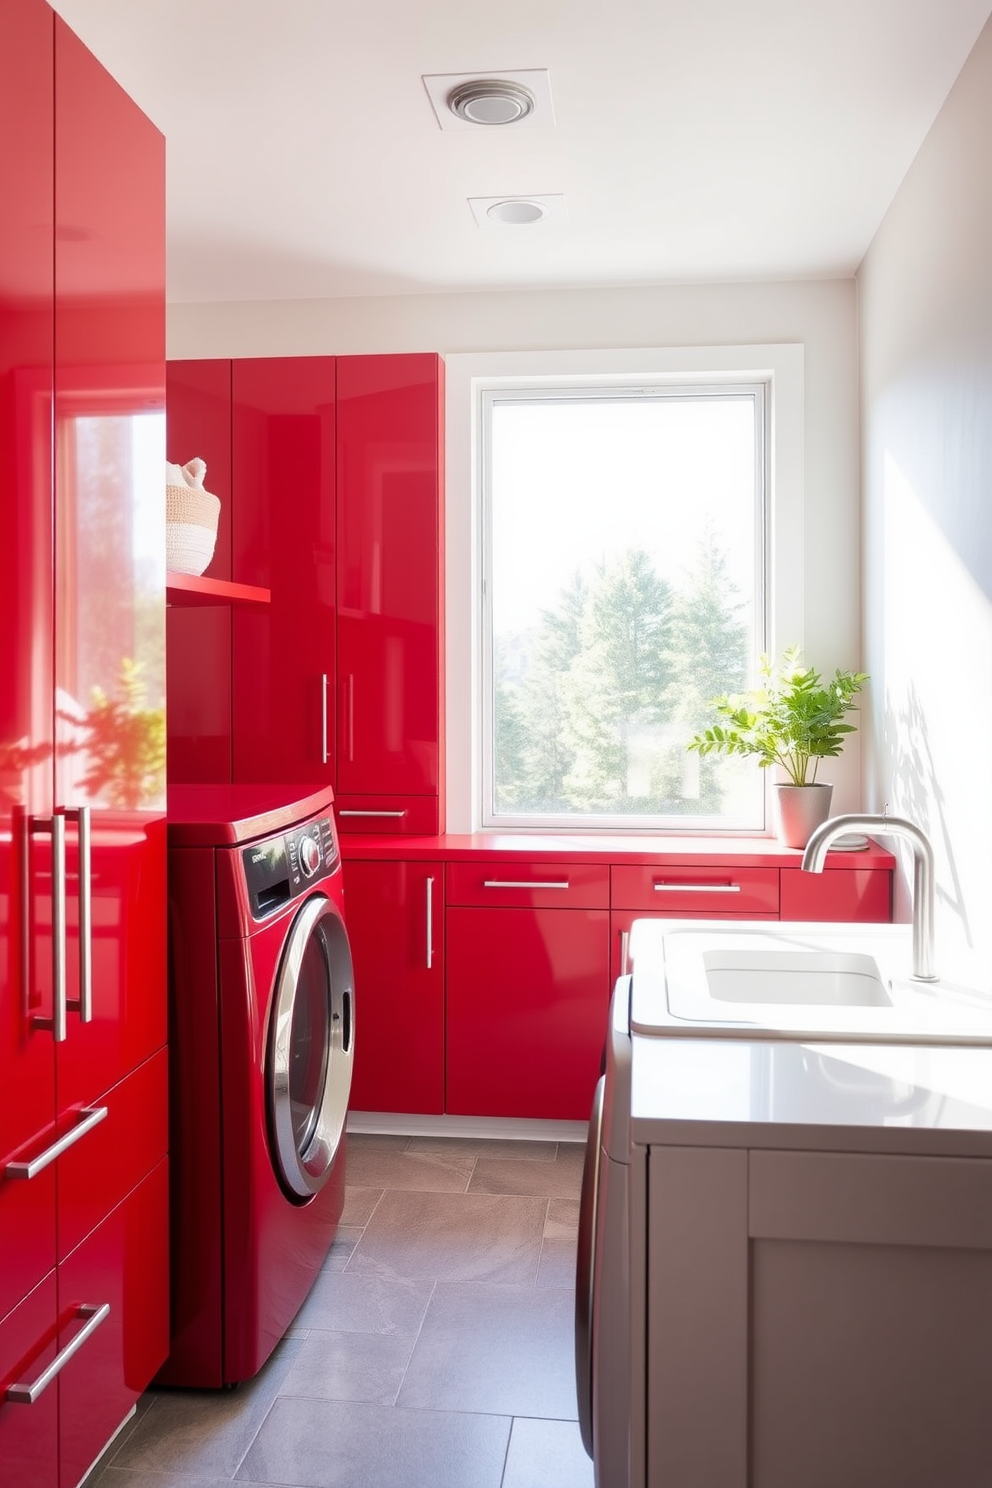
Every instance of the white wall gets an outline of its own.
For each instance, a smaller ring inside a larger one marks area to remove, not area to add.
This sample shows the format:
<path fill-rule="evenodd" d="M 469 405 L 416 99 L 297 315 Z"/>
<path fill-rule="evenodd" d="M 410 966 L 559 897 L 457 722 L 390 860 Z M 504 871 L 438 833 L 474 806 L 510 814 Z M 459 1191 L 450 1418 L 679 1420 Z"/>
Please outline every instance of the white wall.
<path fill-rule="evenodd" d="M 168 317 L 168 353 L 171 358 L 366 353 L 435 350 L 443 354 L 494 351 L 802 343 L 804 349 L 805 421 L 804 490 L 804 589 L 806 600 L 802 637 L 808 661 L 826 671 L 861 663 L 858 470 L 856 298 L 851 280 L 638 289 L 438 295 L 266 303 L 171 305 Z M 859 735 L 854 735 L 841 759 L 830 763 L 835 811 L 860 806 Z"/>
<path fill-rule="evenodd" d="M 992 23 L 986 26 L 884 220 L 859 272 L 865 522 L 866 663 L 876 681 L 865 753 L 867 802 L 913 817 L 930 833 L 938 858 L 938 961 L 992 992 L 992 431 Z"/>

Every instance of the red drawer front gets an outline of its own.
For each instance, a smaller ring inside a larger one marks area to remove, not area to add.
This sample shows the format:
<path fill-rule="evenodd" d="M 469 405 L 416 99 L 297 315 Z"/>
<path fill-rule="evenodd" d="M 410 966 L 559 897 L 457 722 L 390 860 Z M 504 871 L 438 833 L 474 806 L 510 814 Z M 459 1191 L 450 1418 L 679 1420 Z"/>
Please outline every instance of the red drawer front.
<path fill-rule="evenodd" d="M 816 874 L 791 869 L 782 871 L 780 917 L 784 920 L 815 921 L 887 922 L 891 919 L 892 873 L 884 869 L 851 869 L 845 868 Z"/>
<path fill-rule="evenodd" d="M 777 915 L 779 910 L 779 869 L 723 867 L 651 867 L 623 865 L 612 867 L 612 908 L 644 910 L 671 915 L 689 914 L 703 916 L 711 914 L 750 915 Z"/>
<path fill-rule="evenodd" d="M 380 834 L 436 836 L 439 830 L 439 804 L 436 796 L 413 796 L 405 797 L 337 795 L 335 799 L 335 816 L 340 834 Z"/>
<path fill-rule="evenodd" d="M 58 1390 L 54 1382 L 32 1404 L 14 1403 L 5 1398 L 10 1385 L 31 1385 L 51 1363 L 57 1353 L 57 1305 L 55 1272 L 50 1272 L 0 1324 L 0 1480 L 5 1488 L 58 1488 Z"/>
<path fill-rule="evenodd" d="M 450 906 L 569 908 L 607 908 L 609 904 L 609 867 L 599 864 L 557 863 L 526 861 L 473 861 L 446 864 L 446 903 Z"/>
<path fill-rule="evenodd" d="M 168 1249 L 168 1163 L 164 1158 L 58 1268 L 60 1347 L 64 1347 L 89 1320 L 82 1309 L 109 1306 L 109 1312 L 66 1365 L 59 1377 L 62 1483 L 77 1484 L 112 1437 L 167 1355 L 169 1332 Z"/>
<path fill-rule="evenodd" d="M 167 1051 L 163 1048 L 110 1090 L 91 1109 L 107 1109 L 107 1116 L 90 1130 L 58 1160 L 58 1251 L 60 1260 L 69 1253 L 166 1153 L 168 1146 L 168 1088 Z"/>

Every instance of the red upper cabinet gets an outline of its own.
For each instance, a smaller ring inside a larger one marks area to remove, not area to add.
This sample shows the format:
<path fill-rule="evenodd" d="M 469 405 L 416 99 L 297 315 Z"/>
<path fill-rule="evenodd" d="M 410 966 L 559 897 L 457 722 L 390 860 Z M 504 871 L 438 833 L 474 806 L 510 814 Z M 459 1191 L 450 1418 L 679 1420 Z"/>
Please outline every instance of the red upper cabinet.
<path fill-rule="evenodd" d="M 443 474 L 443 364 L 435 354 L 338 358 L 337 368 L 337 559 L 338 591 L 337 662 L 338 706 L 336 787 L 342 814 L 351 807 L 374 812 L 377 802 L 403 811 L 402 797 L 440 799 L 443 785 Z M 365 828 L 377 818 L 344 818 L 342 824 Z M 418 823 L 418 831 L 437 831 L 435 806 L 433 824 Z M 391 830 L 403 829 L 403 818 L 391 820 Z"/>
<path fill-rule="evenodd" d="M 270 589 L 270 606 L 233 613 L 233 780 L 334 783 L 335 698 L 335 363 L 333 357 L 238 359 L 232 365 L 232 454 L 235 497 L 233 520 L 233 572 L 237 581 Z"/>

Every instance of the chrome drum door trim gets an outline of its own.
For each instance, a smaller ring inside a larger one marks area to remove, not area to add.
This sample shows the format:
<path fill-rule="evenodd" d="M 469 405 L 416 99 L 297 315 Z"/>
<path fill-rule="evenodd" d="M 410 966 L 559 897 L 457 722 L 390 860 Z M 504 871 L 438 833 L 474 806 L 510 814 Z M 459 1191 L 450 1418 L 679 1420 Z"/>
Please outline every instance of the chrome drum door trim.
<path fill-rule="evenodd" d="M 308 899 L 293 923 L 282 958 L 275 989 L 269 1040 L 267 1090 L 274 1150 L 272 1154 L 278 1176 L 293 1196 L 305 1200 L 321 1190 L 329 1176 L 344 1130 L 351 1084 L 354 1046 L 354 994 L 352 960 L 344 924 L 335 905 L 321 894 Z M 305 952 L 312 941 L 317 940 L 327 979 L 327 1039 L 323 1089 L 301 1151 L 298 1145 L 293 1116 L 291 1084 L 293 1014 Z"/>

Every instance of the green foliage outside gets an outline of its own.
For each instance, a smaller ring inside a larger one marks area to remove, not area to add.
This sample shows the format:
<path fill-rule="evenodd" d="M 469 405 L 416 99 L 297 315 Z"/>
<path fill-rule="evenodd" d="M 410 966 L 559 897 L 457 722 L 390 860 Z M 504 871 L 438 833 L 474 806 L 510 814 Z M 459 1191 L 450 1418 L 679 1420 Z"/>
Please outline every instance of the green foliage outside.
<path fill-rule="evenodd" d="M 794 786 L 814 785 L 820 758 L 839 756 L 847 735 L 856 727 L 843 721 L 846 714 L 855 709 L 855 699 L 868 678 L 868 674 L 837 671 L 826 683 L 815 669 L 802 666 L 800 649 L 790 648 L 777 668 L 766 655 L 760 659 L 761 686 L 745 694 L 720 696 L 713 701 L 717 712 L 729 721 L 700 730 L 687 747 L 703 756 L 718 754 L 756 756 L 760 767 L 781 766 Z"/>
<path fill-rule="evenodd" d="M 86 737 L 82 746 L 89 766 L 82 783 L 92 797 L 114 807 L 132 809 L 155 804 L 163 799 L 165 786 L 166 740 L 165 708 L 148 709 L 144 706 L 146 693 L 141 664 L 124 657 L 120 664 L 117 698 L 111 698 L 99 687 L 93 687 L 91 708 L 84 721 Z"/>
<path fill-rule="evenodd" d="M 724 794 L 719 761 L 700 761 L 698 770 L 686 770 L 686 747 L 709 713 L 713 694 L 742 686 L 747 676 L 748 628 L 741 616 L 744 606 L 728 578 L 726 559 L 711 528 L 700 543 L 697 564 L 679 586 L 659 577 L 648 552 L 634 548 L 596 566 L 591 576 L 576 574 L 535 628 L 524 636 L 502 637 L 494 659 L 495 807 L 501 815 L 648 816 L 719 814 Z"/>

